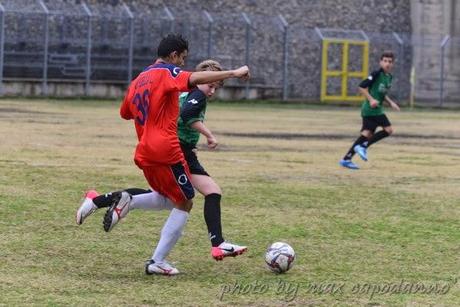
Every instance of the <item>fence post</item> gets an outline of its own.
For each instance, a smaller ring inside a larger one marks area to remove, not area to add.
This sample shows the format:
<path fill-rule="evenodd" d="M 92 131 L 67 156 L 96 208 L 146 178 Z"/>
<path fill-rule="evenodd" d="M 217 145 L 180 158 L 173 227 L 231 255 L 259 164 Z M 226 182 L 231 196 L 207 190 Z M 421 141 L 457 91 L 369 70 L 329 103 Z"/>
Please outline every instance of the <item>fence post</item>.
<path fill-rule="evenodd" d="M 403 56 L 404 53 L 403 52 L 404 45 L 403 41 L 399 35 L 395 32 L 392 33 L 399 46 L 398 55 L 399 60 L 398 69 L 398 79 L 401 80 L 402 76 L 402 70 L 404 61 Z M 397 82 L 397 93 L 398 99 L 401 99 L 401 81 Z"/>
<path fill-rule="evenodd" d="M 39 0 L 39 3 L 43 10 L 45 14 L 45 27 L 44 48 L 43 69 L 43 76 L 42 91 L 45 96 L 48 95 L 47 79 L 48 65 L 48 59 L 49 37 L 49 11 L 45 4 L 42 0 Z"/>
<path fill-rule="evenodd" d="M 446 35 L 442 41 L 440 46 L 441 48 L 441 58 L 440 81 L 440 96 L 439 107 L 441 107 L 443 106 L 444 98 L 444 64 L 445 48 L 448 43 L 450 40 L 450 36 L 448 35 Z"/>
<path fill-rule="evenodd" d="M 250 62 L 250 33 L 251 21 L 246 13 L 242 12 L 242 16 L 246 24 L 246 30 L 245 34 L 246 38 L 245 60 L 245 65 L 249 66 Z M 245 99 L 249 99 L 249 81 L 247 81 L 245 87 Z"/>
<path fill-rule="evenodd" d="M 282 26 L 283 38 L 283 89 L 282 100 L 285 101 L 288 99 L 288 32 L 289 24 L 281 14 L 279 14 L 278 17 L 280 21 Z"/>
<path fill-rule="evenodd" d="M 88 28 L 87 38 L 87 42 L 86 63 L 86 67 L 85 88 L 85 95 L 89 97 L 90 91 L 90 86 L 91 64 L 91 53 L 92 45 L 91 47 L 92 25 L 92 14 L 89 8 L 86 4 L 87 3 L 82 3 L 82 5 L 87 15 Z"/>
<path fill-rule="evenodd" d="M 212 55 L 212 33 L 213 23 L 214 21 L 210 13 L 205 10 L 204 9 L 204 14 L 206 17 L 208 21 L 208 39 L 207 54 L 207 58 L 210 59 Z"/>
<path fill-rule="evenodd" d="M 126 4 L 127 3 L 123 3 L 123 6 L 128 15 L 129 19 L 129 40 L 128 61 L 128 65 L 127 84 L 129 85 L 132 79 L 133 61 L 133 53 L 134 33 L 134 15 Z"/>
<path fill-rule="evenodd" d="M 173 33 L 174 33 L 175 25 L 175 18 L 170 9 L 165 5 L 164 6 L 164 11 L 166 15 L 170 22 L 170 32 Z"/>
<path fill-rule="evenodd" d="M 4 66 L 4 53 L 5 33 L 5 28 L 4 30 L 5 24 L 5 9 L 1 3 L 0 4 L 0 95 L 4 94 L 3 84 Z"/>
<path fill-rule="evenodd" d="M 368 49 L 370 48 L 371 42 L 370 38 L 369 37 L 364 30 L 363 30 L 358 31 L 360 32 L 364 39 L 364 40 L 368 42 Z M 367 57 L 367 59 L 363 59 L 364 62 L 363 63 L 365 62 L 367 66 L 367 70 L 368 70 L 368 66 L 369 60 L 370 52 L 368 52 Z"/>
<path fill-rule="evenodd" d="M 319 28 L 315 27 L 314 29 L 315 33 L 319 38 L 321 42 L 320 45 L 320 53 L 321 57 L 320 66 L 320 96 L 319 98 L 320 102 L 323 102 L 327 93 L 327 85 L 326 88 L 323 84 L 327 83 L 327 76 L 325 72 L 326 72 L 327 68 L 327 48 L 325 48 L 325 38 L 323 34 Z"/>

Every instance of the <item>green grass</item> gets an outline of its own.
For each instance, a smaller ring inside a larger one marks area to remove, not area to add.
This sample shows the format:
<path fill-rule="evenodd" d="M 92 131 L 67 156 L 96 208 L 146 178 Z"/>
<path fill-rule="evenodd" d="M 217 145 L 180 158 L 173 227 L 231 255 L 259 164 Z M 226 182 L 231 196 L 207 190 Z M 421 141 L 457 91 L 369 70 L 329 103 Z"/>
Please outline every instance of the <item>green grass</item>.
<path fill-rule="evenodd" d="M 460 112 L 431 110 L 389 113 L 398 135 L 374 146 L 369 150 L 370 162 L 357 161 L 363 169 L 354 172 L 338 168 L 338 162 L 358 133 L 360 122 L 358 108 L 287 106 L 278 105 L 210 104 L 207 125 L 215 131 L 220 144 L 219 151 L 211 152 L 202 147 L 199 153 L 200 160 L 221 186 L 224 194 L 222 208 L 225 238 L 250 247 L 247 255 L 218 262 L 211 260 L 202 209 L 203 197 L 198 195 L 184 235 L 169 257 L 184 274 L 173 278 L 144 275 L 143 265 L 156 243 L 167 212 L 134 211 L 109 234 L 102 230 L 102 209 L 80 226 L 75 225 L 74 214 L 84 190 L 95 187 L 102 192 L 131 187 L 146 187 L 146 181 L 131 159 L 136 140 L 132 123 L 118 119 L 118 101 L 4 100 L 0 101 L 0 127 L 2 134 L 0 147 L 0 305 L 96 305 L 275 306 L 284 305 L 345 306 L 456 306 L 460 300 L 460 248 L 460 162 Z M 273 275 L 264 266 L 263 255 L 267 246 L 274 241 L 286 241 L 294 247 L 298 257 L 292 270 L 283 275 Z"/>

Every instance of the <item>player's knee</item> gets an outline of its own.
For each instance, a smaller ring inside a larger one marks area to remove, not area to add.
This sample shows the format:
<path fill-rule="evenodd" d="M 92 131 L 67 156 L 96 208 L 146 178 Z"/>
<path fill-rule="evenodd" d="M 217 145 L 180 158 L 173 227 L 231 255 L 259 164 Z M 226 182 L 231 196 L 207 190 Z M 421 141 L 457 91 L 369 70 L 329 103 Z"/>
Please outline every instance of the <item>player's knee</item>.
<path fill-rule="evenodd" d="M 189 200 L 186 202 L 185 209 L 187 212 L 190 212 L 193 206 L 193 201 L 191 200 Z"/>
<path fill-rule="evenodd" d="M 207 194 L 217 194 L 221 195 L 222 193 L 221 188 L 214 182 L 210 187 L 210 193 Z"/>
<path fill-rule="evenodd" d="M 202 189 L 203 195 L 218 194 L 222 195 L 222 192 L 219 186 L 213 180 L 211 181 L 206 183 L 206 185 L 204 185 Z"/>
<path fill-rule="evenodd" d="M 390 126 L 389 127 L 385 127 L 385 131 L 389 134 L 387 135 L 392 135 L 394 133 L 394 129 Z"/>
<path fill-rule="evenodd" d="M 183 211 L 190 212 L 193 206 L 193 202 L 192 200 L 188 200 L 182 203 L 176 204 L 176 208 Z"/>
<path fill-rule="evenodd" d="M 363 130 L 361 134 L 365 137 L 369 139 L 370 138 L 372 137 L 372 132 L 368 130 Z"/>

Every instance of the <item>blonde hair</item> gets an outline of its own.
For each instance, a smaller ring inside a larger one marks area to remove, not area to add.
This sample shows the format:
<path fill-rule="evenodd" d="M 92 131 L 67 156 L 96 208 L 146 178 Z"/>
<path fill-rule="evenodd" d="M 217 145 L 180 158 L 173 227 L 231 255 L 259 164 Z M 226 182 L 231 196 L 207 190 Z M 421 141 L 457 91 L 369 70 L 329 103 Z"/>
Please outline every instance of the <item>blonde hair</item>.
<path fill-rule="evenodd" d="M 221 64 L 217 61 L 210 59 L 200 62 L 196 67 L 195 70 L 198 71 L 221 71 L 223 70 Z M 222 87 L 224 83 L 223 81 L 219 81 L 218 83 L 220 87 Z"/>
<path fill-rule="evenodd" d="M 196 66 L 196 71 L 221 71 L 223 70 L 222 67 L 220 63 L 214 60 L 209 59 L 201 62 Z"/>

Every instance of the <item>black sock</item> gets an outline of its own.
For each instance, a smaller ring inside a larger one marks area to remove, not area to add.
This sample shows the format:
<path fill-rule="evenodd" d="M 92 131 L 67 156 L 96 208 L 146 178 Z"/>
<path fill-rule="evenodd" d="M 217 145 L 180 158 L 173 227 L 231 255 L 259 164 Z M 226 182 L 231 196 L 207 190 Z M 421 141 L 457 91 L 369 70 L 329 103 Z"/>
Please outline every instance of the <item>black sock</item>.
<path fill-rule="evenodd" d="M 109 207 L 111 206 L 114 198 L 114 194 L 122 191 L 118 191 L 116 192 L 112 192 L 104 194 L 102 194 L 94 198 L 93 201 L 94 203 L 98 208 Z M 138 188 L 129 188 L 123 191 L 126 191 L 132 195 L 144 194 L 152 191 L 143 189 Z"/>
<path fill-rule="evenodd" d="M 221 215 L 221 210 L 220 205 L 221 195 L 214 193 L 205 196 L 204 209 L 204 216 L 212 246 L 215 247 L 219 246 L 224 240 L 222 236 Z"/>
<path fill-rule="evenodd" d="M 373 135 L 367 144 L 366 148 L 373 144 L 379 141 L 384 138 L 389 136 L 388 132 L 384 130 L 381 130 Z"/>
<path fill-rule="evenodd" d="M 152 191 L 148 189 L 149 190 L 138 188 L 130 188 L 123 190 L 129 193 L 129 194 L 134 195 L 143 194 L 152 192 Z"/>
<path fill-rule="evenodd" d="M 344 157 L 343 159 L 346 160 L 351 160 L 355 153 L 354 148 L 356 145 L 360 145 L 368 141 L 368 140 L 365 136 L 361 135 L 360 135 L 353 144 L 347 153 Z"/>

